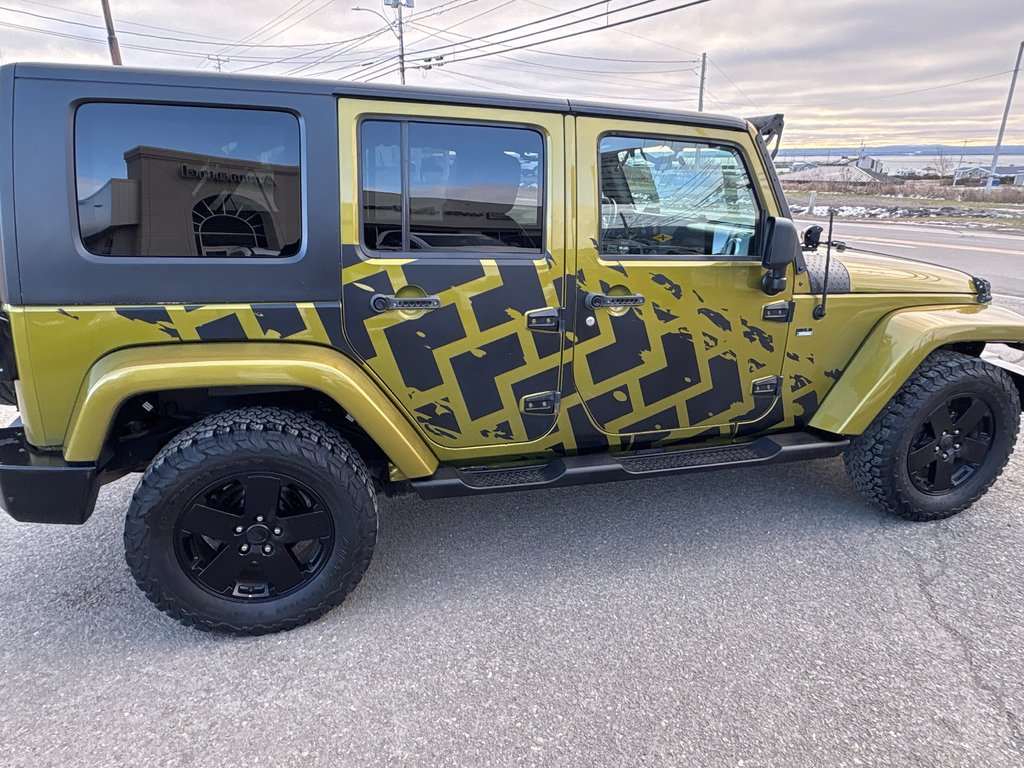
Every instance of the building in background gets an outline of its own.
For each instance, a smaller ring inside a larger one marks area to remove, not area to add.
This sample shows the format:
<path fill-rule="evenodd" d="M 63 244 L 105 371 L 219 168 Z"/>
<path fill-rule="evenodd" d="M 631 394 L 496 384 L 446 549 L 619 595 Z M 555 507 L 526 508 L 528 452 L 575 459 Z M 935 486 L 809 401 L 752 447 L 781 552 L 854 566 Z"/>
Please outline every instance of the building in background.
<path fill-rule="evenodd" d="M 298 166 L 262 164 L 157 147 L 137 146 L 124 154 L 128 178 L 110 178 L 100 189 L 78 202 L 82 239 L 89 251 L 101 255 L 136 254 L 140 255 L 231 256 L 280 255 L 301 238 L 300 176 Z"/>

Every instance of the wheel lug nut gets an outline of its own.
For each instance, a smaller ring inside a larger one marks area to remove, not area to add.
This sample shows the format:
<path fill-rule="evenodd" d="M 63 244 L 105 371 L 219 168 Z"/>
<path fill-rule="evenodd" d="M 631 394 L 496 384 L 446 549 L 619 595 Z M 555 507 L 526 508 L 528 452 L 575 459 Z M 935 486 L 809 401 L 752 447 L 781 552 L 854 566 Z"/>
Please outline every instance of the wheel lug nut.
<path fill-rule="evenodd" d="M 935 454 L 940 452 L 940 449 L 937 445 L 934 449 Z"/>
<path fill-rule="evenodd" d="M 272 553 L 273 549 L 272 545 L 268 544 L 267 544 L 263 546 L 263 552 L 268 555 Z"/>
<path fill-rule="evenodd" d="M 260 515 L 255 518 L 255 519 L 257 523 L 261 523 L 264 521 L 264 517 L 261 515 Z"/>
<path fill-rule="evenodd" d="M 958 443 L 954 445 L 954 449 L 959 450 L 961 447 L 962 446 Z"/>
<path fill-rule="evenodd" d="M 234 530 L 235 534 L 240 534 L 244 532 L 244 527 L 242 526 L 236 526 Z"/>
<path fill-rule="evenodd" d="M 248 544 L 242 544 L 239 549 L 240 549 L 240 552 L 244 554 L 248 552 L 250 548 Z"/>
<path fill-rule="evenodd" d="M 279 527 L 275 527 L 273 530 L 273 534 L 279 537 L 282 533 L 282 529 Z"/>

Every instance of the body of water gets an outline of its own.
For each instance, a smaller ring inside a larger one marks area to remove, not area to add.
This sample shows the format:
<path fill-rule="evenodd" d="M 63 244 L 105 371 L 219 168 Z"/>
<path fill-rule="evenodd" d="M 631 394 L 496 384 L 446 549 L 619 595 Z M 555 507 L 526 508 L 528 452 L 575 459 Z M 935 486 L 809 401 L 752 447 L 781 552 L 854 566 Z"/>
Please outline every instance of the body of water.
<path fill-rule="evenodd" d="M 887 173 L 894 173 L 900 168 L 922 169 L 927 166 L 937 166 L 939 158 L 936 154 L 926 152 L 902 155 L 874 155 L 867 149 L 866 154 L 881 161 Z M 838 161 L 843 155 L 828 155 L 809 152 L 805 154 L 780 155 L 779 160 L 790 162 L 806 161 L 820 163 Z M 964 154 L 962 161 L 962 166 L 979 166 L 985 168 L 991 168 L 992 155 L 974 155 Z M 1010 165 L 1024 167 L 1024 154 L 1000 154 L 999 166 Z M 950 169 L 960 167 L 961 159 L 959 153 L 950 153 L 945 155 L 945 161 Z"/>

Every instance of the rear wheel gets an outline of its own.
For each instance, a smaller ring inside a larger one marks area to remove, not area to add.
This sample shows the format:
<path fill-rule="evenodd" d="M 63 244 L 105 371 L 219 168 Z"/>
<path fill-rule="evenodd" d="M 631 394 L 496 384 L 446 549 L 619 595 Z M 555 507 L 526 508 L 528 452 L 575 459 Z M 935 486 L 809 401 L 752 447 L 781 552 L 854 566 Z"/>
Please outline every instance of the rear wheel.
<path fill-rule="evenodd" d="M 962 511 L 977 501 L 1000 475 L 1014 447 L 1018 433 L 1021 410 L 1019 395 L 1013 382 L 1004 371 L 979 359 L 947 350 L 932 353 L 891 400 L 864 433 L 853 440 L 844 458 L 850 478 L 862 493 L 892 513 L 916 521 L 940 520 Z"/>
<path fill-rule="evenodd" d="M 159 608 L 185 624 L 202 629 L 238 634 L 261 634 L 295 627 L 316 618 L 342 601 L 360 580 L 370 561 L 376 537 L 376 502 L 370 476 L 360 458 L 336 430 L 303 414 L 275 408 L 252 408 L 215 415 L 185 430 L 161 451 L 141 479 L 127 516 L 125 532 L 126 558 L 138 585 Z"/>

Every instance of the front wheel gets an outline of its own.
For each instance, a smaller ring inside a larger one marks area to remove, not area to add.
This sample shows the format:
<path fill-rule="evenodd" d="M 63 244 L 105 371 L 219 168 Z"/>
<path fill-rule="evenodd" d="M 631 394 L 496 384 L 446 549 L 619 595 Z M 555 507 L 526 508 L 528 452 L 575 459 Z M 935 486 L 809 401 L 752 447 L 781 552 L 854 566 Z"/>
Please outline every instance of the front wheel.
<path fill-rule="evenodd" d="M 369 563 L 376 539 L 377 511 L 372 481 L 362 460 L 338 432 L 305 414 L 262 406 L 214 415 L 183 431 L 159 453 L 141 479 L 128 512 L 125 529 L 126 559 L 138 585 L 161 610 L 183 623 L 201 629 L 236 634 L 253 635 L 293 628 L 316 618 L 342 601 L 360 580 Z"/>
<path fill-rule="evenodd" d="M 984 494 L 1002 472 L 1016 443 L 1021 413 L 1020 397 L 1013 381 L 1003 370 L 979 359 L 945 349 L 933 352 L 906 382 L 863 434 L 854 439 L 844 457 L 851 481 L 867 497 L 894 514 L 916 521 L 944 519 L 968 508 Z"/>

